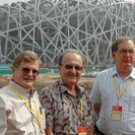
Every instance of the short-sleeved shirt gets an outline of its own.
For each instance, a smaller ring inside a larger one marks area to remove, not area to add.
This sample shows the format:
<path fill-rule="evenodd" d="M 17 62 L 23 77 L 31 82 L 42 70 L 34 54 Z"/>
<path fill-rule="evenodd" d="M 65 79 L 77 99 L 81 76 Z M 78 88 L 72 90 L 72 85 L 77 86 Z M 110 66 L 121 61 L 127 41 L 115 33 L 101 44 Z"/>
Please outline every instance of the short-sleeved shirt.
<path fill-rule="evenodd" d="M 98 74 L 94 84 L 93 87 L 90 97 L 91 101 L 95 103 L 99 103 L 101 104 L 101 108 L 98 121 L 97 120 L 96 124 L 99 129 L 99 130 L 108 135 L 135 135 L 135 74 L 134 67 L 132 70 L 130 74 L 124 79 L 121 78 L 118 73 L 115 67 L 101 72 Z M 121 121 L 115 121 L 111 120 L 112 111 L 112 107 L 113 105 L 117 105 L 122 106 L 122 114 Z M 114 77 L 119 94 L 121 95 L 124 90 L 132 78 L 133 78 L 133 80 L 131 84 L 129 86 L 126 91 L 120 99 L 119 101 L 119 99 L 114 85 L 113 78 Z"/>
<path fill-rule="evenodd" d="M 44 108 L 45 108 L 46 112 L 46 121 L 48 125 L 53 126 L 53 131 L 55 135 L 70 134 L 78 134 L 78 127 L 82 126 L 85 126 L 88 128 L 88 132 L 92 126 L 94 125 L 93 117 L 94 115 L 92 107 L 92 103 L 90 102 L 89 97 L 86 91 L 81 87 L 75 87 L 78 89 L 77 96 L 76 98 L 71 95 L 68 91 L 66 87 L 63 83 L 62 80 L 58 80 L 60 81 L 57 81 L 53 84 L 47 87 L 41 91 L 40 96 L 41 103 Z M 83 119 L 82 119 L 84 123 L 83 125 L 82 124 L 75 112 L 75 109 L 72 104 L 71 99 L 74 103 L 78 112 L 81 113 L 81 105 L 80 100 L 82 100 L 83 104 Z M 71 98 L 70 100 L 69 95 Z"/>
<path fill-rule="evenodd" d="M 33 97 L 35 97 L 35 99 L 38 109 L 39 107 L 39 112 L 41 123 L 42 130 L 41 128 L 42 134 L 40 131 L 39 125 L 35 118 L 33 116 L 23 100 L 21 99 L 19 95 L 8 86 L 6 86 L 1 89 L 0 90 L 0 135 L 42 135 L 40 134 L 44 135 L 45 127 L 45 113 L 43 108 L 42 110 L 42 106 L 41 106 L 38 93 L 33 89 L 31 93 L 30 92 L 30 91 L 17 84 L 13 81 L 11 79 L 10 84 L 11 86 L 20 93 L 23 97 L 28 103 L 32 110 L 35 116 L 37 117 L 37 110 Z"/>

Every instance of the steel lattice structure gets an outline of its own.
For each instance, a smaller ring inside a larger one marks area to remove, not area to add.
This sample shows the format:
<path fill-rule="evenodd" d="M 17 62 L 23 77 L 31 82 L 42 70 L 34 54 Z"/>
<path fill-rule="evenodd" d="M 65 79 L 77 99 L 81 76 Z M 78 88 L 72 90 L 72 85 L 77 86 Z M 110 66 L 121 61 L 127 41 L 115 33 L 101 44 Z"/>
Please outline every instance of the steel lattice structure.
<path fill-rule="evenodd" d="M 58 58 L 59 53 L 63 52 L 66 48 L 72 48 L 78 50 L 86 59 L 86 65 L 96 65 L 111 64 L 114 62 L 111 55 L 111 51 L 110 47 L 113 41 L 122 36 L 130 36 L 135 40 L 135 5 L 133 2 L 121 0 L 32 0 L 26 3 L 23 2 L 13 3 L 12 2 L 11 6 L 7 5 L 0 6 L 0 63 L 5 64 L 12 63 L 15 56 L 20 52 L 24 50 L 31 50 L 37 53 L 41 59 L 43 63 L 48 64 L 57 64 Z"/>

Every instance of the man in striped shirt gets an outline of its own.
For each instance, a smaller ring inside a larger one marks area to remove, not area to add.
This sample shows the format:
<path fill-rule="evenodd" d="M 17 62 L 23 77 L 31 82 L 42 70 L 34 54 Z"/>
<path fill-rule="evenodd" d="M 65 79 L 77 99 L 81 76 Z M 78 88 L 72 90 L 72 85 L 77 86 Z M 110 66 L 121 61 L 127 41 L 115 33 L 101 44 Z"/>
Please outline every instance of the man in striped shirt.
<path fill-rule="evenodd" d="M 135 72 L 133 66 L 135 58 L 135 42 L 129 37 L 124 37 L 117 39 L 112 45 L 112 55 L 114 59 L 116 62 L 116 67 L 105 70 L 98 74 L 98 75 L 94 84 L 91 95 L 90 96 L 91 101 L 94 102 L 94 108 L 99 118 L 96 123 L 96 127 L 97 135 L 135 135 Z"/>

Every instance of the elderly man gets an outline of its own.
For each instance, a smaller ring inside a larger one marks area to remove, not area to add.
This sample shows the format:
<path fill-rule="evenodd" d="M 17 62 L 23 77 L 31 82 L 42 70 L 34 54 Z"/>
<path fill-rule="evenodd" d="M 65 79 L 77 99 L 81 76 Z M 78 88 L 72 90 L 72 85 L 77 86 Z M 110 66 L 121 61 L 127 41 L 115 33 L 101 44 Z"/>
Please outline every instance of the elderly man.
<path fill-rule="evenodd" d="M 46 110 L 46 117 L 47 121 L 46 132 L 47 135 L 86 135 L 87 133 L 92 135 L 94 130 L 93 131 L 94 124 L 92 112 L 92 105 L 89 99 L 89 97 L 87 93 L 83 88 L 78 86 L 77 83 L 80 78 L 81 74 L 83 71 L 83 66 L 84 62 L 82 57 L 81 56 L 77 51 L 68 49 L 59 56 L 59 64 L 58 66 L 61 77 L 61 80 L 57 81 L 53 84 L 47 87 L 41 91 L 40 96 L 41 101 L 42 105 Z"/>
<path fill-rule="evenodd" d="M 42 109 L 40 103 L 39 98 L 37 93 L 33 87 L 33 85 L 36 81 L 38 73 L 39 74 L 41 62 L 37 55 L 34 52 L 30 51 L 24 51 L 17 55 L 15 59 L 14 60 L 13 66 L 11 67 L 13 76 L 13 80 L 11 80 L 8 86 L 3 87 L 0 91 L 0 135 L 40 135 L 45 134 L 45 124 L 44 109 Z"/>
<path fill-rule="evenodd" d="M 99 73 L 94 84 L 90 98 L 94 103 L 94 108 L 99 118 L 96 124 L 97 135 L 105 135 L 103 134 L 110 135 L 135 135 L 135 71 L 133 67 L 134 62 L 135 58 L 135 43 L 131 38 L 127 37 L 123 37 L 118 39 L 112 44 L 112 55 L 116 62 L 116 67 L 109 69 L 106 70 Z"/>

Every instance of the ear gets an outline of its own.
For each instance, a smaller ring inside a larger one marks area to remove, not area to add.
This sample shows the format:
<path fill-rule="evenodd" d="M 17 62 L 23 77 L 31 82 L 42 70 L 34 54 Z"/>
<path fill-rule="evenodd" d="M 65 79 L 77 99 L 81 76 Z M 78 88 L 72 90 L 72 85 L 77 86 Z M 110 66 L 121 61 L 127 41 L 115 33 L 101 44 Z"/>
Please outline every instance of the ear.
<path fill-rule="evenodd" d="M 117 53 L 113 51 L 112 54 L 113 57 L 116 61 L 116 58 L 115 55 L 116 57 L 115 53 Z"/>
<path fill-rule="evenodd" d="M 11 65 L 12 74 L 14 74 L 16 69 L 16 67 L 12 66 Z"/>
<path fill-rule="evenodd" d="M 61 74 L 61 66 L 59 65 L 58 64 L 59 74 Z"/>
<path fill-rule="evenodd" d="M 61 66 L 59 64 L 58 66 L 59 72 L 61 70 Z"/>

